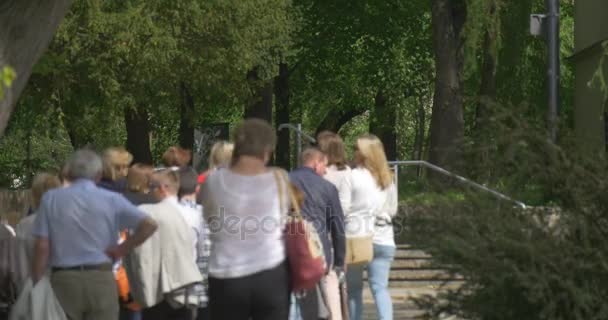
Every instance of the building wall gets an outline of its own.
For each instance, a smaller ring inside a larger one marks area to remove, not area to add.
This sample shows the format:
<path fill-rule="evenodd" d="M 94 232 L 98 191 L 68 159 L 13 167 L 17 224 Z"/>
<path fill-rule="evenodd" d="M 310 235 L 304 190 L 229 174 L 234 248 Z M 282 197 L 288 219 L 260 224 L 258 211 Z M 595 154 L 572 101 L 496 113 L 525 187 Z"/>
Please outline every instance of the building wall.
<path fill-rule="evenodd" d="M 5 220 L 11 225 L 15 226 L 17 222 L 25 216 L 30 205 L 31 201 L 31 194 L 30 190 L 0 190 L 0 222 Z"/>
<path fill-rule="evenodd" d="M 575 51 L 579 52 L 603 40 L 608 39 L 608 0 L 575 0 Z"/>
<path fill-rule="evenodd" d="M 575 123 L 576 133 L 581 145 L 590 151 L 601 151 L 605 150 L 606 143 L 605 139 L 604 104 L 604 95 L 597 83 L 591 83 L 594 74 L 598 69 L 601 54 L 601 50 L 595 50 L 596 52 L 588 54 L 584 57 L 577 59 L 575 71 L 575 96 L 574 100 L 575 106 Z"/>
<path fill-rule="evenodd" d="M 605 95 L 598 83 L 592 83 L 593 77 L 600 65 L 600 57 L 605 53 L 602 47 L 603 41 L 608 41 L 608 0 L 577 0 L 575 4 L 575 52 L 572 58 L 575 66 L 575 130 L 581 146 L 593 152 L 606 152 L 606 129 L 604 115 L 606 104 Z M 608 64 L 603 71 L 608 80 Z"/>

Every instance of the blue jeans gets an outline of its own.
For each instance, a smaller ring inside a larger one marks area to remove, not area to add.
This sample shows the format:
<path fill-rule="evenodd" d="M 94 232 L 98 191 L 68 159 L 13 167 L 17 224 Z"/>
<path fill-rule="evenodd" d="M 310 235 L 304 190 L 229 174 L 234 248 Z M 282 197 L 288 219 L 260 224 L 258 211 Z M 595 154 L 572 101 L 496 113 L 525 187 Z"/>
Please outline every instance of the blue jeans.
<path fill-rule="evenodd" d="M 395 247 L 373 244 L 373 250 L 374 254 L 373 259 L 368 266 L 368 279 L 370 286 L 376 305 L 379 320 L 393 320 L 393 315 L 392 300 L 388 288 L 390 269 L 395 253 Z M 364 265 L 347 266 L 347 283 L 349 303 L 349 315 L 351 320 L 361 320 L 363 315 L 363 301 L 362 297 L 363 285 L 363 277 Z"/>

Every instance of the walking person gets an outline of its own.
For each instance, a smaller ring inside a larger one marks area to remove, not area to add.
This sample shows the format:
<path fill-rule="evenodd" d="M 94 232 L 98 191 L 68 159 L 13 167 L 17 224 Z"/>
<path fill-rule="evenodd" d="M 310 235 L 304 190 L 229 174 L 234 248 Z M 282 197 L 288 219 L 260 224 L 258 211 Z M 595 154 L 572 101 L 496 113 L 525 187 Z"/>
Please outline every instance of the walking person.
<path fill-rule="evenodd" d="M 280 208 L 290 208 L 287 199 L 280 203 L 279 188 L 273 170 L 266 167 L 276 144 L 275 130 L 267 122 L 257 119 L 247 119 L 240 124 L 234 134 L 234 150 L 232 163 L 229 168 L 217 170 L 209 176 L 201 188 L 199 199 L 203 202 L 204 214 L 211 230 L 211 254 L 209 260 L 209 304 L 212 319 L 249 320 L 284 320 L 288 318 L 289 298 L 289 279 L 283 235 L 283 218 L 287 213 Z M 287 194 L 287 190 L 282 190 L 282 194 Z"/>
<path fill-rule="evenodd" d="M 128 173 L 126 179 L 126 190 L 122 195 L 133 204 L 137 206 L 144 204 L 153 204 L 158 202 L 154 196 L 149 191 L 149 187 L 153 171 L 153 167 L 143 164 L 138 163 L 133 165 L 128 169 Z M 126 270 L 121 260 L 114 264 L 114 272 L 119 292 L 120 306 L 120 320 L 141 320 L 142 316 L 141 312 L 142 308 L 140 304 L 136 302 L 132 294 Z M 128 236 L 128 230 L 123 230 L 120 234 L 120 242 L 124 241 Z"/>
<path fill-rule="evenodd" d="M 198 183 L 202 184 L 206 181 L 207 176 L 220 168 L 227 168 L 230 164 L 232 158 L 232 154 L 234 149 L 234 144 L 230 142 L 226 141 L 216 141 L 210 151 L 208 162 L 209 165 L 208 170 L 202 173 L 198 177 Z"/>
<path fill-rule="evenodd" d="M 179 203 L 182 213 L 196 234 L 195 251 L 195 261 L 203 279 L 202 281 L 193 288 L 194 293 L 198 298 L 198 303 L 196 313 L 196 320 L 206 320 L 210 319 L 208 304 L 208 261 L 210 253 L 211 245 L 209 237 L 209 229 L 202 216 L 202 206 L 196 203 L 196 196 L 199 190 L 198 181 L 198 176 L 195 170 L 189 167 L 184 167 L 179 170 L 180 189 L 179 187 Z"/>
<path fill-rule="evenodd" d="M 126 190 L 123 194 L 130 202 L 137 206 L 144 204 L 151 204 L 159 202 L 150 191 L 150 184 L 152 175 L 154 171 L 153 167 L 148 165 L 137 163 L 129 168 L 126 180 L 127 182 Z"/>
<path fill-rule="evenodd" d="M 352 171 L 352 184 L 351 213 L 347 219 L 346 226 L 347 237 L 350 236 L 361 239 L 371 238 L 372 246 L 372 260 L 367 266 L 369 283 L 375 301 L 379 320 L 393 320 L 393 314 L 392 303 L 388 287 L 390 269 L 395 253 L 395 245 L 392 224 L 392 220 L 397 210 L 397 192 L 388 164 L 382 143 L 376 136 L 369 134 L 358 138 L 355 145 L 355 160 L 356 166 Z M 365 265 L 360 264 L 347 266 L 347 281 L 351 320 L 361 320 L 363 312 L 362 296 L 363 284 L 363 273 Z M 353 247 L 353 251 L 359 249 Z"/>
<path fill-rule="evenodd" d="M 182 148 L 178 146 L 172 146 L 167 149 L 163 154 L 162 159 L 162 163 L 166 168 L 177 167 L 179 168 L 188 166 L 191 161 L 192 157 L 192 153 L 190 150 Z"/>
<path fill-rule="evenodd" d="M 126 178 L 130 164 L 133 160 L 133 156 L 126 150 L 122 147 L 112 147 L 104 150 L 102 159 L 103 165 L 102 177 L 98 184 L 99 187 L 112 191 L 121 193 L 125 191 L 127 183 Z"/>
<path fill-rule="evenodd" d="M 324 178 L 330 182 L 337 188 L 340 202 L 345 218 L 350 217 L 351 213 L 352 179 L 352 171 L 348 164 L 346 149 L 343 140 L 338 134 L 328 131 L 323 131 L 317 135 L 317 142 L 320 149 L 327 157 L 328 162 L 326 172 Z M 332 315 L 339 315 L 339 317 L 332 317 L 333 320 L 338 320 L 342 319 L 342 314 L 347 312 L 348 306 L 342 305 L 342 301 L 346 301 L 346 295 L 345 290 L 340 290 L 340 283 L 335 279 L 329 278 L 327 289 L 329 297 L 337 297 L 337 300 L 334 299 L 330 305 Z"/>
<path fill-rule="evenodd" d="M 143 306 L 142 315 L 143 320 L 192 320 L 191 306 L 197 305 L 196 297 L 191 294 L 193 285 L 202 281 L 202 277 L 195 263 L 194 246 L 196 235 L 182 214 L 177 199 L 179 187 L 179 177 L 177 172 L 169 169 L 164 169 L 153 173 L 151 180 L 151 191 L 159 202 L 155 204 L 145 204 L 138 207 L 157 221 L 159 230 L 125 259 L 125 263 L 131 287 L 131 291 L 136 301 Z"/>
<path fill-rule="evenodd" d="M 122 195 L 97 188 L 95 182 L 101 177 L 102 167 L 101 158 L 91 150 L 80 150 L 75 152 L 67 162 L 66 175 L 71 184 L 67 187 L 50 190 L 42 198 L 35 221 L 32 234 L 36 237 L 32 276 L 35 284 L 46 272 L 47 266 L 51 266 L 51 284 L 59 302 L 70 320 L 90 319 L 109 320 L 118 318 L 118 298 L 116 285 L 112 271 L 112 262 L 142 243 L 154 233 L 157 227 L 156 222 L 131 204 Z M 134 230 L 133 236 L 117 246 L 119 231 L 123 229 Z"/>
<path fill-rule="evenodd" d="M 19 264 L 24 271 L 23 277 L 18 284 L 20 292 L 23 287 L 24 283 L 32 268 L 34 252 L 35 237 L 32 234 L 34 223 L 41 201 L 43 195 L 49 190 L 61 187 L 61 182 L 57 176 L 47 173 L 39 173 L 34 177 L 31 190 L 32 202 L 32 212 L 18 223 L 15 229 L 17 239 Z"/>
<path fill-rule="evenodd" d="M 326 318 L 331 319 L 341 319 L 341 312 L 339 305 L 338 276 L 343 277 L 344 269 L 345 244 L 344 223 L 344 218 L 337 189 L 334 185 L 323 178 L 326 173 L 327 157 L 319 149 L 310 147 L 302 151 L 301 160 L 302 166 L 289 174 L 290 182 L 304 193 L 304 202 L 301 211 L 302 216 L 316 227 L 323 246 L 327 268 L 327 274 L 321 282 L 320 289 L 321 297 L 317 297 L 314 291 L 308 293 L 304 299 L 300 299 L 303 320 Z M 329 308 L 327 316 L 318 311 Z M 327 286 L 331 286 L 330 291 Z"/>

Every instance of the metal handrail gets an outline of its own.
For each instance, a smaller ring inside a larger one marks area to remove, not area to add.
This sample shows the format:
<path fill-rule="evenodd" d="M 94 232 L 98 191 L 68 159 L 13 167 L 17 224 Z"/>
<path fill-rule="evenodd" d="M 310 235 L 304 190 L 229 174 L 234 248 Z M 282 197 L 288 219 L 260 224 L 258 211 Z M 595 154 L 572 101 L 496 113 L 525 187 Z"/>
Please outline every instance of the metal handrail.
<path fill-rule="evenodd" d="M 278 130 L 280 131 L 284 129 L 289 129 L 294 131 L 300 135 L 305 138 L 311 143 L 316 143 L 316 139 L 302 131 L 301 126 L 300 124 L 296 125 L 294 125 L 290 123 L 284 123 L 279 125 Z"/>
<path fill-rule="evenodd" d="M 278 131 L 280 131 L 284 129 L 288 129 L 296 132 L 296 146 L 297 150 L 296 151 L 298 156 L 296 157 L 297 159 L 298 167 L 300 164 L 300 159 L 299 155 L 301 154 L 302 150 L 302 137 L 306 138 L 309 142 L 313 144 L 316 143 L 316 139 L 315 139 L 309 135 L 302 131 L 302 125 L 298 123 L 298 124 L 295 125 L 290 123 L 283 123 L 278 126 Z"/>
<path fill-rule="evenodd" d="M 432 164 L 426 161 L 417 160 L 413 161 L 389 161 L 389 165 L 395 166 L 395 170 L 398 175 L 398 166 L 402 165 L 405 166 L 420 166 L 425 167 L 450 177 L 454 178 L 462 183 L 467 184 L 474 187 L 478 189 L 489 193 L 501 199 L 512 202 L 519 206 L 523 209 L 526 209 L 528 206 L 522 202 L 518 201 L 499 192 L 494 190 L 449 171 L 438 166 Z"/>

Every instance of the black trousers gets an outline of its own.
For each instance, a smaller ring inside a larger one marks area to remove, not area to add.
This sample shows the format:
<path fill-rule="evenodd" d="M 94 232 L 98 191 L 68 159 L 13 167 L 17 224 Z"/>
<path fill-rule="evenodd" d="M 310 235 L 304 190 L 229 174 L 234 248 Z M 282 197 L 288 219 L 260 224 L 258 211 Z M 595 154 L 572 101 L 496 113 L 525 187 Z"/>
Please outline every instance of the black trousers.
<path fill-rule="evenodd" d="M 184 307 L 175 309 L 165 301 L 164 301 L 154 306 L 149 308 L 144 308 L 142 311 L 142 320 L 192 320 L 193 315 L 191 311 Z"/>
<path fill-rule="evenodd" d="M 230 279 L 209 278 L 209 304 L 211 320 L 287 320 L 289 315 L 289 299 L 290 293 L 288 268 L 285 262 L 277 267 L 248 276 Z"/>

